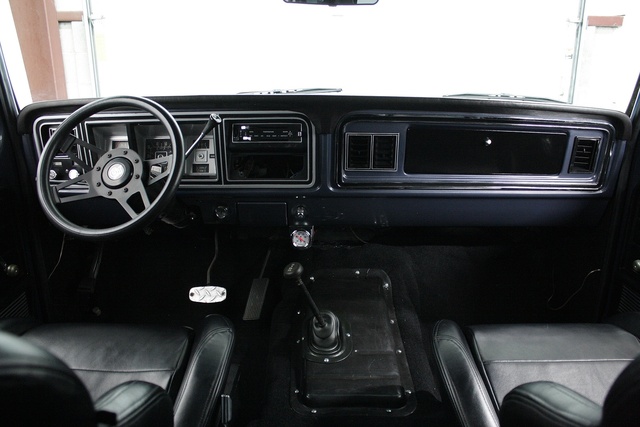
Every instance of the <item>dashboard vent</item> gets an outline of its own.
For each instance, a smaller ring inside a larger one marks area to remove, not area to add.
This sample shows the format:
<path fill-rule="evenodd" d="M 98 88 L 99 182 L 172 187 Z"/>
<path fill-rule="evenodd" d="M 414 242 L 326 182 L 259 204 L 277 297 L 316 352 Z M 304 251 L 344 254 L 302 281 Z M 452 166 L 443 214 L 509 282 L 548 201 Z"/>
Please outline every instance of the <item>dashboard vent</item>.
<path fill-rule="evenodd" d="M 397 169 L 398 134 L 374 134 L 357 133 L 355 134 L 346 134 L 346 170 L 371 170 L 394 171 Z"/>
<path fill-rule="evenodd" d="M 347 169 L 370 169 L 371 161 L 371 139 L 370 135 L 349 135 L 347 141 Z"/>
<path fill-rule="evenodd" d="M 373 145 L 373 169 L 396 169 L 396 159 L 397 135 L 375 135 Z"/>
<path fill-rule="evenodd" d="M 599 138 L 582 138 L 578 137 L 575 138 L 571 162 L 569 169 L 569 173 L 590 173 L 594 172 L 595 162 L 598 147 L 600 140 Z"/>

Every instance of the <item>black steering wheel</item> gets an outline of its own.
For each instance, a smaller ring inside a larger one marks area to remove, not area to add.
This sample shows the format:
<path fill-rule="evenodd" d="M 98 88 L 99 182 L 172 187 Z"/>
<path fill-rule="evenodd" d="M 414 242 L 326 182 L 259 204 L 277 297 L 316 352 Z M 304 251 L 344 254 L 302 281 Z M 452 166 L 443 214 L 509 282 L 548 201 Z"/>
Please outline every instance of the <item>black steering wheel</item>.
<path fill-rule="evenodd" d="M 39 161 L 37 172 L 37 196 L 46 216 L 56 227 L 65 233 L 78 238 L 98 240 L 116 237 L 142 227 L 160 215 L 175 195 L 181 178 L 184 160 L 184 146 L 183 137 L 175 120 L 167 110 L 156 102 L 143 98 L 126 96 L 99 99 L 80 108 L 63 121 L 44 148 Z M 171 152 L 164 157 L 144 160 L 134 147 L 98 147 L 72 135 L 73 130 L 83 121 L 104 110 L 121 107 L 139 109 L 149 113 L 163 125 L 171 144 Z M 114 226 L 94 227 L 79 224 L 67 218 L 59 209 L 60 205 L 93 198 L 102 198 L 117 201 L 127 214 L 122 222 Z M 56 155 L 63 155 L 73 161 L 79 173 L 77 177 L 60 182 L 53 182 L 50 174 Z M 91 153 L 83 157 L 79 152 Z"/>

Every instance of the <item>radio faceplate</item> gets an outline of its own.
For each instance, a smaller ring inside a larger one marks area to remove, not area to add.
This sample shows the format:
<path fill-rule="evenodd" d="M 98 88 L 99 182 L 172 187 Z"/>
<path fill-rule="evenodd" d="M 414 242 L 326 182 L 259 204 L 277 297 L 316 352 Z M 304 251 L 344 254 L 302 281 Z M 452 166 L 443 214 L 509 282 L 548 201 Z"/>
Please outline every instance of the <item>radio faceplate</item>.
<path fill-rule="evenodd" d="M 258 142 L 281 143 L 303 143 L 303 127 L 301 123 L 234 123 L 232 126 L 232 143 L 247 143 Z"/>
<path fill-rule="evenodd" d="M 225 180 L 229 183 L 281 184 L 313 185 L 313 136 L 310 123 L 306 118 L 298 116 L 256 114 L 252 116 L 238 117 L 228 117 L 223 120 L 225 167 Z"/>

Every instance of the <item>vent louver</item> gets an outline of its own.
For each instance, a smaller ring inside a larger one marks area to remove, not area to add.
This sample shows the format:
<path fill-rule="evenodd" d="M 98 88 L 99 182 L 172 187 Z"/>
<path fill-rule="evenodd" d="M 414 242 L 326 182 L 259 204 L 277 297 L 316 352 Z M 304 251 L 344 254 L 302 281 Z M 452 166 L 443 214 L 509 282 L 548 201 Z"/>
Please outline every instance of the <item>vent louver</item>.
<path fill-rule="evenodd" d="M 397 139 L 395 135 L 388 135 L 380 136 L 376 135 L 374 138 L 373 161 L 373 169 L 395 169 L 396 165 L 396 145 Z"/>
<path fill-rule="evenodd" d="M 599 138 L 583 138 L 577 137 L 574 142 L 574 146 L 569 171 L 571 173 L 589 173 L 594 172 L 595 162 L 598 147 L 600 140 Z"/>
<path fill-rule="evenodd" d="M 346 170 L 371 170 L 394 171 L 397 169 L 397 160 L 398 138 L 398 134 L 367 134 L 360 133 L 356 134 L 347 134 L 346 139 Z"/>
<path fill-rule="evenodd" d="M 371 156 L 370 150 L 371 148 L 371 138 L 367 135 L 349 135 L 347 142 L 348 145 L 347 150 L 347 169 L 369 169 Z"/>

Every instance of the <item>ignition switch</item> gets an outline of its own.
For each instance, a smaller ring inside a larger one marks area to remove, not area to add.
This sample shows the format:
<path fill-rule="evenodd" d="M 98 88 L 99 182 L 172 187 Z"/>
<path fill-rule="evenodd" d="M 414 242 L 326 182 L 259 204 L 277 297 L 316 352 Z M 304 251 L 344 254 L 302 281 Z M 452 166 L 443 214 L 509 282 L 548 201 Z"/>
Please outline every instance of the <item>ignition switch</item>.
<path fill-rule="evenodd" d="M 221 205 L 215 208 L 215 213 L 216 217 L 220 220 L 223 220 L 227 218 L 229 214 L 229 209 L 227 206 Z"/>

